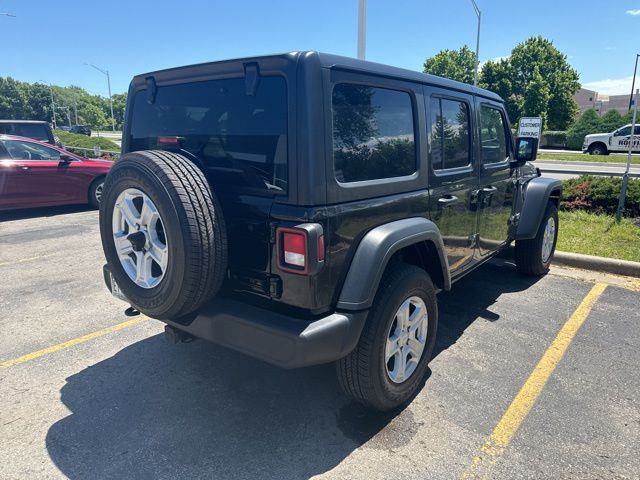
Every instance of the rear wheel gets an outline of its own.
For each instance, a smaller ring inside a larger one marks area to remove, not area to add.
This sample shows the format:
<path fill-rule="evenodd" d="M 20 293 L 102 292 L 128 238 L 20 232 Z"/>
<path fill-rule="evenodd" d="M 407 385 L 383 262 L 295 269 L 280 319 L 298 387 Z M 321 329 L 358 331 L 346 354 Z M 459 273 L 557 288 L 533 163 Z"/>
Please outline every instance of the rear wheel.
<path fill-rule="evenodd" d="M 100 224 L 103 248 L 111 272 L 121 290 L 134 307 L 152 317 L 162 319 L 178 318 L 194 311 L 214 296 L 220 288 L 227 270 L 227 238 L 221 208 L 202 171 L 183 155 L 162 151 L 144 151 L 125 154 L 115 165 L 106 178 L 100 210 Z"/>
<path fill-rule="evenodd" d="M 516 241 L 515 250 L 515 257 L 516 265 L 519 271 L 527 275 L 538 276 L 544 275 L 549 271 L 556 245 L 558 232 L 558 215 L 557 208 L 554 203 L 548 202 L 541 224 L 534 239 Z"/>
<path fill-rule="evenodd" d="M 105 181 L 105 177 L 101 177 L 94 180 L 90 186 L 89 190 L 88 195 L 89 204 L 95 208 L 98 209 L 100 205 Z"/>
<path fill-rule="evenodd" d="M 337 362 L 338 379 L 341 387 L 347 396 L 372 408 L 382 411 L 390 410 L 410 401 L 421 387 L 435 343 L 438 315 L 435 290 L 428 274 L 418 267 L 401 263 L 388 268 L 381 282 L 358 344 L 350 354 Z"/>

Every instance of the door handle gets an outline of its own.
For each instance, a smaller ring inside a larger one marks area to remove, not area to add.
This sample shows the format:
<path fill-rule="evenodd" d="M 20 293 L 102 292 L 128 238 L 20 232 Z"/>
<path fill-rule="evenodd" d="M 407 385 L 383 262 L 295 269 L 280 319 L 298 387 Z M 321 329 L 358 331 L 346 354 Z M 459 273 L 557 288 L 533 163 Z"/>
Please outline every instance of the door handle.
<path fill-rule="evenodd" d="M 25 172 L 30 170 L 30 167 L 26 166 L 20 166 L 19 165 L 18 170 L 22 171 L 26 171 Z"/>
<path fill-rule="evenodd" d="M 450 206 L 458 201 L 458 197 L 451 195 L 443 197 L 442 197 L 438 199 L 438 204 L 442 207 Z"/>
<path fill-rule="evenodd" d="M 483 188 L 482 187 L 482 192 L 486 194 L 492 194 L 496 192 L 497 191 L 497 187 L 491 186 Z"/>

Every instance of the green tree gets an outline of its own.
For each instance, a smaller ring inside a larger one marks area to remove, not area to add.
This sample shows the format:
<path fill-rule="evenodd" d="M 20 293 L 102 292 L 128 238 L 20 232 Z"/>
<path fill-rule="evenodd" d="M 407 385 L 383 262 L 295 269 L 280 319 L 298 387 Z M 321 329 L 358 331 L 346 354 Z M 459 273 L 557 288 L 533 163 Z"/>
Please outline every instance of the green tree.
<path fill-rule="evenodd" d="M 550 96 L 549 87 L 543 79 L 537 66 L 536 66 L 530 79 L 525 89 L 524 101 L 523 105 L 524 109 L 524 115 L 531 117 L 541 117 L 543 122 L 543 129 L 547 123 L 547 119 Z"/>
<path fill-rule="evenodd" d="M 570 125 L 578 111 L 578 107 L 573 96 L 580 87 L 579 75 L 569 64 L 566 56 L 557 49 L 550 40 L 539 36 L 530 38 L 524 42 L 517 45 L 512 51 L 509 60 L 513 86 L 512 95 L 526 97 L 528 84 L 534 77 L 536 67 L 549 90 L 549 99 L 547 111 L 548 124 L 547 128 L 551 130 L 564 130 Z"/>
<path fill-rule="evenodd" d="M 571 149 L 579 149 L 581 148 L 586 135 L 599 132 L 601 127 L 601 120 L 597 112 L 593 109 L 587 109 L 570 128 L 567 133 L 567 147 Z"/>
<path fill-rule="evenodd" d="M 423 72 L 448 78 L 466 83 L 473 84 L 476 58 L 475 53 L 466 45 L 457 50 L 452 50 L 446 49 L 441 51 L 434 56 L 426 59 L 423 66 Z"/>
<path fill-rule="evenodd" d="M 484 64 L 480 72 L 479 85 L 497 93 L 504 99 L 510 119 L 515 123 L 526 111 L 539 110 L 542 102 L 546 107 L 537 114 L 547 119 L 547 128 L 555 130 L 565 130 L 571 123 L 579 110 L 573 96 L 580 86 L 578 74 L 569 64 L 566 56 L 557 49 L 550 40 L 539 36 L 532 37 L 515 47 L 508 58 L 498 61 L 489 61 Z M 466 46 L 458 50 L 444 50 L 424 61 L 424 71 L 473 84 L 473 75 L 476 55 Z M 534 86 L 529 85 L 533 80 Z"/>
<path fill-rule="evenodd" d="M 122 130 L 123 126 L 125 110 L 126 106 L 127 94 L 116 94 L 112 95 L 114 115 L 116 124 L 116 130 Z"/>
<path fill-rule="evenodd" d="M 602 132 L 611 132 L 624 125 L 625 123 L 623 116 L 619 112 L 615 110 L 609 110 L 606 114 L 601 117 L 600 122 L 600 127 Z"/>
<path fill-rule="evenodd" d="M 27 100 L 27 96 L 24 90 L 24 86 L 19 82 L 10 77 L 0 78 L 0 118 L 7 119 L 31 119 Z"/>

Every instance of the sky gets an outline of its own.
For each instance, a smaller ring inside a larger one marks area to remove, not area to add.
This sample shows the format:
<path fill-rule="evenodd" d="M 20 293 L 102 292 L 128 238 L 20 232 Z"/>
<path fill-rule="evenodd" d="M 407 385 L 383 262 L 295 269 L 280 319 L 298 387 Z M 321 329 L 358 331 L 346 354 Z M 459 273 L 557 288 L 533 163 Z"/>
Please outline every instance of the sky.
<path fill-rule="evenodd" d="M 110 71 L 112 93 L 125 92 L 133 75 L 159 69 L 230 58 L 300 50 L 314 50 L 356 57 L 358 0 L 180 0 L 113 0 L 106 2 L 87 0 L 0 0 L 0 12 L 11 13 L 14 17 L 0 15 L 0 33 L 3 45 L 0 61 L 0 75 L 31 82 L 44 81 L 59 85 L 78 85 L 95 94 L 107 95 L 107 77 L 83 63 L 91 63 Z M 507 0 L 477 0 L 482 16 L 480 61 L 507 56 L 515 45 L 534 35 L 542 35 L 552 41 L 579 73 L 583 86 L 608 94 L 629 94 L 636 53 L 640 53 L 640 0 L 538 0 L 534 2 Z M 475 50 L 476 18 L 470 0 L 367 0 L 367 60 L 421 71 L 424 59 L 445 48 L 456 49 L 466 44 Z"/>

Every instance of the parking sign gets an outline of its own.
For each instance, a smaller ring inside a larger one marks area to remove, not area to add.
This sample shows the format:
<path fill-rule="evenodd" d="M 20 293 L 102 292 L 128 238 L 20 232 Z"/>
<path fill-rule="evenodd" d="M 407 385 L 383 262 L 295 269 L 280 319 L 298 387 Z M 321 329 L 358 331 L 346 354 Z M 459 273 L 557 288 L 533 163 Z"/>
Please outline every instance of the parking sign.
<path fill-rule="evenodd" d="M 522 117 L 519 122 L 518 136 L 525 137 L 532 137 L 540 139 L 542 125 L 542 121 L 541 117 Z"/>

